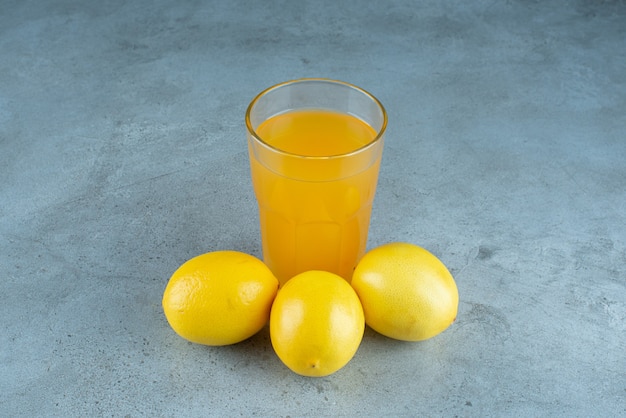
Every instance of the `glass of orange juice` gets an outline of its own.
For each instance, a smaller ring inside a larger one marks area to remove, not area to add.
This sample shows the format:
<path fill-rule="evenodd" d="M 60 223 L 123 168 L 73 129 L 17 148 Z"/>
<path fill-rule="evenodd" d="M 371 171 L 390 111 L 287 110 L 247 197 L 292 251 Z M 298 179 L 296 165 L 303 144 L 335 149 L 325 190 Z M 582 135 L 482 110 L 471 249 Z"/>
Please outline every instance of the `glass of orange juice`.
<path fill-rule="evenodd" d="M 245 115 L 252 181 L 259 208 L 263 259 L 282 284 L 297 274 L 309 270 L 323 270 L 335 273 L 349 281 L 356 264 L 365 252 L 371 209 L 375 194 L 383 147 L 387 116 L 383 106 L 374 96 L 354 85 L 329 79 L 300 79 L 279 84 L 264 90 L 250 104 Z"/>

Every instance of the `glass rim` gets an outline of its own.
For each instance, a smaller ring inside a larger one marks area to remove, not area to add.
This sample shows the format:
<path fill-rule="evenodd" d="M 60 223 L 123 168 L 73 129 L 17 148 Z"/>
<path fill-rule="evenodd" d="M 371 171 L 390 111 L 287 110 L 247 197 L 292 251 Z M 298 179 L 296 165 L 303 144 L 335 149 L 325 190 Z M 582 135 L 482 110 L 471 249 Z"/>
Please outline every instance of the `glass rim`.
<path fill-rule="evenodd" d="M 337 80 L 326 78 L 301 78 L 278 83 L 263 90 L 255 96 L 248 106 L 245 115 L 245 120 L 247 131 L 257 142 L 275 152 L 283 155 L 302 159 L 319 160 L 344 158 L 361 153 L 374 146 L 380 142 L 385 132 L 387 124 L 387 113 L 383 105 L 375 96 L 364 89 L 353 84 Z M 268 143 L 261 138 L 253 127 L 250 116 L 255 105 L 259 99 L 272 91 L 292 84 L 304 83 L 305 82 L 315 82 L 340 85 L 353 89 L 364 95 L 373 101 L 380 110 L 382 115 L 382 123 L 380 128 L 376 130 L 376 136 L 368 143 L 360 147 L 345 153 L 321 156 L 313 156 L 294 153 L 283 150 Z"/>

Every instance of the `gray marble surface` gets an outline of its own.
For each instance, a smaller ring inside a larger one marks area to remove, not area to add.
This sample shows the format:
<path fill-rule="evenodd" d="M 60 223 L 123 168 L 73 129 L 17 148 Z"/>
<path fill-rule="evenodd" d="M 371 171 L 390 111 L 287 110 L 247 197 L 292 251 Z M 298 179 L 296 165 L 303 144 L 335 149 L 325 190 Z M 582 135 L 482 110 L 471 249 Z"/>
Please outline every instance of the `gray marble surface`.
<path fill-rule="evenodd" d="M 71 1 L 0 1 L 0 416 L 443 416 L 626 416 L 626 4 L 622 1 L 327 1 Z M 250 181 L 243 119 L 246 105 L 264 87 L 299 77 L 327 77 L 354 83 L 374 93 L 388 108 L 389 127 L 369 237 L 369 248 L 391 241 L 408 241 L 428 248 L 448 265 L 460 289 L 459 319 L 441 335 L 421 343 L 396 342 L 368 330 L 354 359 L 335 375 L 318 379 L 299 377 L 282 365 L 271 349 L 267 328 L 242 344 L 212 348 L 186 343 L 167 326 L 160 300 L 170 274 L 185 260 L 210 250 L 235 249 L 261 257 L 256 205 Z"/>

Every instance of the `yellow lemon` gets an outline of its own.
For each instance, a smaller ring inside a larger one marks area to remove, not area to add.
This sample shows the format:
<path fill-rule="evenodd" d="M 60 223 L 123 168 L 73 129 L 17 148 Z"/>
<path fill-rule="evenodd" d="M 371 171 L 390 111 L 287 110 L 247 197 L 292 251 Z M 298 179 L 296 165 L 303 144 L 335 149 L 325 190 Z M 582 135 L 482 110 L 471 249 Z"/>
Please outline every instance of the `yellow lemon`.
<path fill-rule="evenodd" d="M 278 281 L 264 263 L 253 256 L 235 251 L 215 251 L 198 256 L 186 262 L 176 270 L 170 279 L 164 292 L 162 303 L 165 315 L 171 327 L 182 337 L 195 343 L 215 346 L 233 344 L 244 340 L 258 332 L 268 321 L 272 303 L 277 293 Z"/>
<path fill-rule="evenodd" d="M 367 325 L 376 331 L 390 338 L 408 341 L 418 341 L 430 338 L 442 332 L 452 324 L 456 318 L 459 299 L 457 286 L 450 272 L 438 258 L 423 248 L 407 243 L 390 243 L 371 250 L 360 260 L 353 274 L 351 284 L 361 299 Z"/>
<path fill-rule="evenodd" d="M 295 373 L 306 376 L 318 377 L 332 374 L 347 364 L 355 354 L 362 340 L 365 326 L 362 307 L 358 297 L 347 281 L 335 274 L 323 271 L 307 271 L 292 278 L 281 287 L 272 307 L 270 319 L 270 334 L 272 346 L 282 362 Z"/>

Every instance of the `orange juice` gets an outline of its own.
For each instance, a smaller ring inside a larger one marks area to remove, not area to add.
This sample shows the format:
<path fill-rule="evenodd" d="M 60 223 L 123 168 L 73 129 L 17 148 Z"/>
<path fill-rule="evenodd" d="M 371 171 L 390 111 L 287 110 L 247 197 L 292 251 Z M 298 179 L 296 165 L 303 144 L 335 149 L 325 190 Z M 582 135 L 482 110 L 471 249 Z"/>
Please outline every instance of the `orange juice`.
<path fill-rule="evenodd" d="M 250 160 L 253 184 L 259 206 L 263 253 L 264 260 L 282 284 L 301 271 L 322 270 L 333 272 L 350 281 L 355 265 L 365 251 L 371 209 L 375 193 L 383 143 L 375 129 L 357 117 L 344 113 L 323 110 L 301 109 L 278 114 L 260 123 L 255 132 L 260 141 L 249 141 Z"/>

